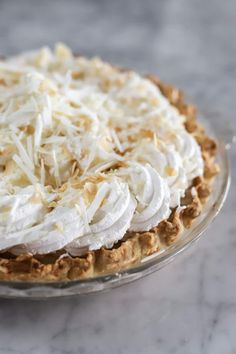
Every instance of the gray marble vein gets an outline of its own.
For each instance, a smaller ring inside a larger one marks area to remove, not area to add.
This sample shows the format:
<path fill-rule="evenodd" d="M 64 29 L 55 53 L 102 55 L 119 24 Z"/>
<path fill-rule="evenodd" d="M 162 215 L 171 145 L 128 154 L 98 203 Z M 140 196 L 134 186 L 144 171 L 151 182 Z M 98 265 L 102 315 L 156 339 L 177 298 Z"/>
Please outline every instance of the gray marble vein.
<path fill-rule="evenodd" d="M 236 227 L 235 220 L 236 198 L 235 180 L 236 172 L 236 149 L 231 152 L 233 182 L 230 194 L 223 210 L 198 244 L 161 271 L 134 283 L 107 293 L 78 298 L 68 298 L 45 301 L 0 300 L 0 354 L 108 354 L 112 353 L 123 354 L 236 354 L 235 322 L 236 314 Z M 0 53 L 8 55 L 47 44 L 52 45 L 58 41 L 64 41 L 73 47 L 73 51 L 90 55 L 99 55 L 103 58 L 123 66 L 132 67 L 142 72 L 155 72 L 164 80 L 174 83 L 187 91 L 192 100 L 198 104 L 207 115 L 212 124 L 216 125 L 223 135 L 228 136 L 235 129 L 236 73 L 236 4 L 235 0 L 157 0 L 120 0 L 114 1 L 104 0 L 58 1 L 0 0 Z"/>

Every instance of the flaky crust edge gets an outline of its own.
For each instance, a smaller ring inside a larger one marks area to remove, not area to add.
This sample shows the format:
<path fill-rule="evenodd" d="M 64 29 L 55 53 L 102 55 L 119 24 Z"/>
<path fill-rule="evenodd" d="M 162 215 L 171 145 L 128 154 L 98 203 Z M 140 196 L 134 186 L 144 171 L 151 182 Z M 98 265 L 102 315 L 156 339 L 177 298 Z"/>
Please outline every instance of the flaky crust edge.
<path fill-rule="evenodd" d="M 204 164 L 204 176 L 195 178 L 182 201 L 186 207 L 181 211 L 173 210 L 168 220 L 164 220 L 157 226 L 148 232 L 136 233 L 129 233 L 111 249 L 102 248 L 99 250 L 90 252 L 83 256 L 79 257 L 72 257 L 62 251 L 46 255 L 36 256 L 28 254 L 23 254 L 19 256 L 14 256 L 6 252 L 0 255 L 0 280 L 9 281 L 67 281 L 88 278 L 121 271 L 139 263 L 143 258 L 173 244 L 179 240 L 184 229 L 190 228 L 192 223 L 200 214 L 205 203 L 211 192 L 212 184 L 214 177 L 219 173 L 219 167 L 215 162 L 215 158 L 217 151 L 217 145 L 214 139 L 207 135 L 203 127 L 196 119 L 197 115 L 196 108 L 192 105 L 186 103 L 184 97 L 183 92 L 171 85 L 166 84 L 162 82 L 154 75 L 148 75 L 147 78 L 154 83 L 174 106 L 186 117 L 185 128 L 194 137 L 201 148 Z M 192 193 L 192 187 L 194 187 L 194 193 Z"/>

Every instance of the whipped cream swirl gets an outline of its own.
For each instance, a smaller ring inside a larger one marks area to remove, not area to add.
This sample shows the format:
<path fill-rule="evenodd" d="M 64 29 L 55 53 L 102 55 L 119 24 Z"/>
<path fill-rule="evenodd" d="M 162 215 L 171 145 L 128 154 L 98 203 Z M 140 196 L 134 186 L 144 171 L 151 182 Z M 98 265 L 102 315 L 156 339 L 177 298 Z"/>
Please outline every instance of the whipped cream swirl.
<path fill-rule="evenodd" d="M 128 168 L 121 169 L 118 173 L 126 180 L 129 185 L 130 189 L 137 201 L 137 206 L 131 222 L 130 231 L 147 231 L 158 225 L 159 222 L 169 217 L 170 211 L 170 192 L 165 180 L 161 177 L 157 171 L 149 165 L 142 165 L 138 163 L 130 163 Z"/>

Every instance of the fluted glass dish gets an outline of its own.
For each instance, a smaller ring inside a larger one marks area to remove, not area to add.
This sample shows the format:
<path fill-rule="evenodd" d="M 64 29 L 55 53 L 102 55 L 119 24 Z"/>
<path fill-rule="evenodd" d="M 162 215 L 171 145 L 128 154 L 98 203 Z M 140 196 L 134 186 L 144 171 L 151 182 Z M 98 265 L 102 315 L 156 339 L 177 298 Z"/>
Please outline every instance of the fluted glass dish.
<path fill-rule="evenodd" d="M 159 270 L 174 259 L 177 255 L 181 254 L 184 250 L 198 240 L 219 212 L 223 205 L 229 188 L 230 182 L 229 161 L 227 145 L 216 136 L 219 146 L 217 160 L 220 167 L 220 172 L 214 182 L 212 193 L 201 214 L 194 222 L 191 228 L 185 231 L 177 242 L 163 250 L 145 258 L 139 263 L 122 271 L 105 275 L 82 280 L 70 281 L 38 282 L 12 281 L 0 281 L 0 297 L 17 298 L 42 298 L 59 297 L 73 295 L 79 295 L 99 292 L 119 286 L 128 283 L 145 276 L 155 271 Z M 212 129 L 207 130 L 212 134 Z"/>

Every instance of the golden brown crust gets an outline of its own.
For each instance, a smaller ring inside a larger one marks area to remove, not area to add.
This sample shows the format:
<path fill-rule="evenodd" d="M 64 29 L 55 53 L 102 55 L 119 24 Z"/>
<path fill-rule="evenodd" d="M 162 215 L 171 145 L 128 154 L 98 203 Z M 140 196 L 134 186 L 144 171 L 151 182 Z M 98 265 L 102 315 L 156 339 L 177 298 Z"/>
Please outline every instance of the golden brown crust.
<path fill-rule="evenodd" d="M 192 134 L 201 147 L 204 164 L 204 176 L 195 178 L 182 201 L 182 203 L 185 207 L 182 211 L 178 213 L 174 210 L 168 220 L 162 221 L 159 225 L 149 232 L 135 233 L 127 234 L 122 241 L 121 241 L 111 249 L 107 249 L 103 248 L 97 251 L 91 252 L 82 257 L 72 257 L 61 252 L 43 256 L 22 255 L 15 257 L 7 253 L 3 254 L 0 258 L 0 280 L 50 281 L 71 280 L 87 278 L 106 273 L 117 272 L 139 262 L 144 257 L 150 255 L 164 247 L 171 245 L 179 239 L 184 228 L 189 228 L 195 218 L 199 216 L 204 204 L 211 192 L 211 185 L 214 177 L 219 172 L 219 168 L 215 162 L 215 157 L 217 149 L 217 145 L 215 141 L 206 135 L 203 127 L 196 119 L 196 108 L 185 103 L 183 92 L 172 86 L 163 83 L 155 76 L 149 74 L 148 78 L 159 87 L 162 92 L 169 100 L 186 118 L 185 127 L 188 132 Z"/>
<path fill-rule="evenodd" d="M 182 218 L 183 220 L 183 213 L 181 217 L 176 211 L 174 211 L 168 220 L 164 220 L 159 224 L 157 228 L 157 232 L 159 236 L 162 243 L 163 244 L 168 246 L 172 244 L 177 241 L 181 234 L 184 228 Z"/>

